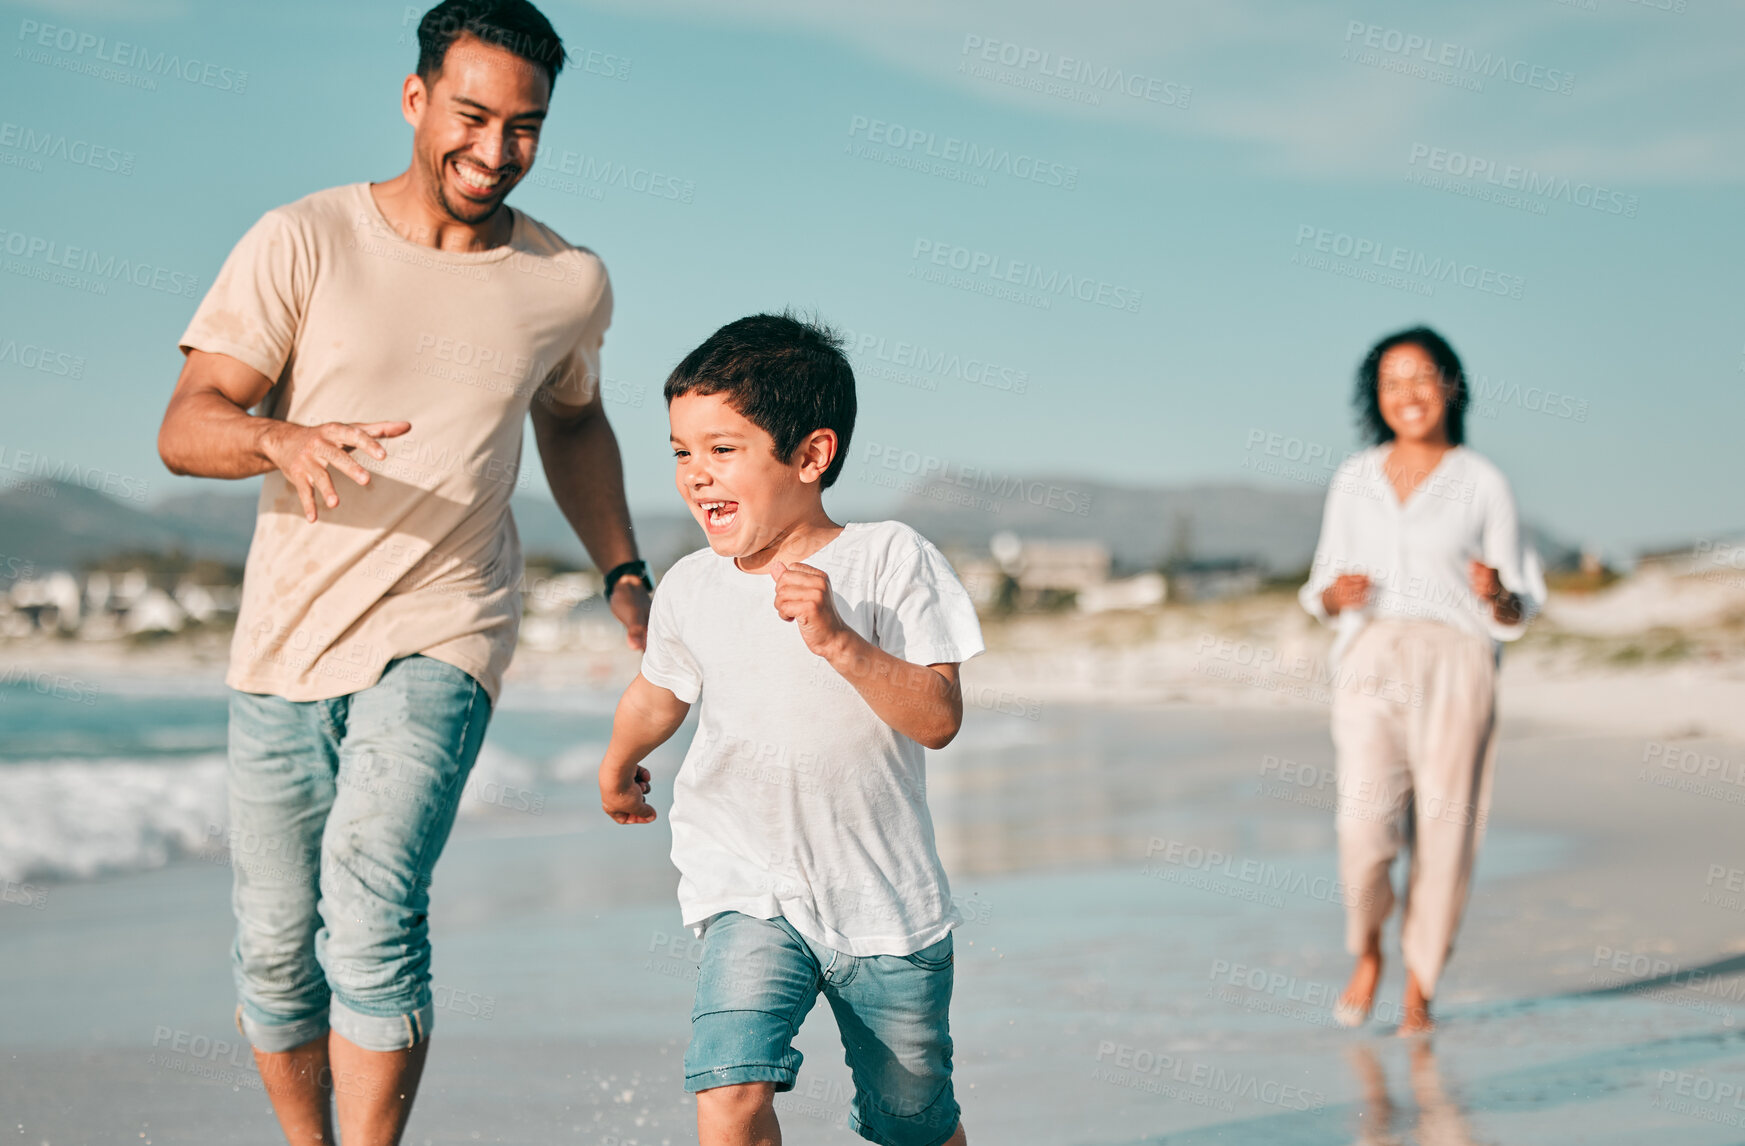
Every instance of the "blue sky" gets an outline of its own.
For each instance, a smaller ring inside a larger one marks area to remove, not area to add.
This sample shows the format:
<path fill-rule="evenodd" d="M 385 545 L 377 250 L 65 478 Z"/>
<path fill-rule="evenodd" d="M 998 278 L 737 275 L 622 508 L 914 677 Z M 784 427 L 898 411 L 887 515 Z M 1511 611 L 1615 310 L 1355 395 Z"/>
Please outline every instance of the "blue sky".
<path fill-rule="evenodd" d="M 1355 445 L 1348 403 L 1351 370 L 1371 340 L 1421 320 L 1445 332 L 1481 383 L 1468 441 L 1503 466 L 1529 518 L 1612 554 L 1745 528 L 1738 429 L 1745 421 L 1745 230 L 1737 213 L 1745 168 L 1744 9 L 1707 0 L 1499 0 L 1493 3 L 991 3 L 642 0 L 545 6 L 575 57 L 558 84 L 538 168 L 511 201 L 607 259 L 619 301 L 604 360 L 634 508 L 676 509 L 659 383 L 678 358 L 719 324 L 755 310 L 799 306 L 856 333 L 862 410 L 851 466 L 870 449 L 899 450 L 1015 475 L 1074 475 L 1139 485 L 1239 480 L 1301 488 Z M 0 448 L 112 470 L 161 494 L 184 487 L 159 467 L 152 439 L 180 362 L 176 339 L 231 244 L 265 209 L 333 184 L 389 178 L 405 166 L 410 140 L 396 103 L 421 7 L 361 2 L 260 6 L 175 0 L 9 4 L 0 17 L 0 393 L 7 413 Z M 50 242 L 131 260 L 146 285 L 110 281 L 103 295 L 43 279 Z M 843 515 L 872 513 L 889 494 L 850 471 L 832 497 Z M 992 297 L 998 275 L 1028 285 L 1029 298 Z M 149 70 L 169 58 L 192 79 Z"/>

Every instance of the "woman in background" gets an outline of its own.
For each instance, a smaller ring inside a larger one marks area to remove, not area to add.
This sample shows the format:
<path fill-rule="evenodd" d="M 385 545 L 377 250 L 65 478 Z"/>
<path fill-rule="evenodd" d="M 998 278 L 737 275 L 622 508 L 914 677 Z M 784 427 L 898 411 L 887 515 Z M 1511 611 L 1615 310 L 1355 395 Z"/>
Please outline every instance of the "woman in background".
<path fill-rule="evenodd" d="M 1381 930 L 1394 904 L 1389 869 L 1403 842 L 1411 845 L 1400 942 L 1407 975 L 1400 1034 L 1431 1030 L 1430 1004 L 1462 914 L 1488 810 L 1495 739 L 1494 696 L 1500 641 L 1517 639 L 1545 596 L 1537 558 L 1524 540 L 1509 484 L 1492 464 L 1463 444 L 1467 387 L 1459 359 L 1444 338 L 1422 326 L 1392 335 L 1373 346 L 1359 368 L 1356 403 L 1369 447 L 1344 462 L 1330 483 L 1314 565 L 1299 598 L 1310 614 L 1335 627 L 1332 727 L 1338 777 L 1337 832 L 1347 914 L 1347 946 L 1358 962 L 1334 1013 L 1342 1024 L 1355 1027 L 1369 1017 L 1382 968 Z"/>

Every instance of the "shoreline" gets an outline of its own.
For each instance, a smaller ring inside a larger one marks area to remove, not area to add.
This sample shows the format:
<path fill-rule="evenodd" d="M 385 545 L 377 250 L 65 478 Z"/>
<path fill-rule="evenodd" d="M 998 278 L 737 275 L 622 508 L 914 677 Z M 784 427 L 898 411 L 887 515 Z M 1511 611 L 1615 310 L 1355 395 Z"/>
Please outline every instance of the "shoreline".
<path fill-rule="evenodd" d="M 1335 676 L 1325 665 L 1333 634 L 1300 612 L 1293 597 L 1274 594 L 1202 604 L 1179 604 L 1135 613 L 1022 615 L 982 620 L 989 650 L 963 667 L 966 706 L 1023 718 L 1050 704 L 1328 710 Z M 1745 743 L 1745 633 L 1732 624 L 1685 630 L 1662 628 L 1595 636 L 1551 627 L 1504 646 L 1499 679 L 1499 710 L 1549 729 L 1607 732 L 1658 741 L 1720 739 Z M 222 693 L 229 634 L 209 632 L 143 644 L 49 639 L 0 642 L 0 680 L 81 701 L 109 690 L 148 695 L 159 684 L 164 695 Z M 637 670 L 640 654 L 623 646 L 616 631 L 589 632 L 583 649 L 519 649 L 504 678 L 502 706 L 540 705 L 568 691 L 615 698 Z"/>

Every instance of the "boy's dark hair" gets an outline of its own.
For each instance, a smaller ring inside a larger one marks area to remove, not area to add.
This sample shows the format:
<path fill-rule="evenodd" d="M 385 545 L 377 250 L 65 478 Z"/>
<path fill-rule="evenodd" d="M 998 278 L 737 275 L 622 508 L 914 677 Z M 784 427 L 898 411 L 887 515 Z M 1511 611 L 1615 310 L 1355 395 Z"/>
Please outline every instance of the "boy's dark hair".
<path fill-rule="evenodd" d="M 856 414 L 855 380 L 840 337 L 828 327 L 786 313 L 749 316 L 723 326 L 688 355 L 671 373 L 663 389 L 667 403 L 684 394 L 724 394 L 733 408 L 771 436 L 778 461 L 789 463 L 804 438 L 820 428 L 836 432 L 839 449 L 821 480 L 821 489 L 833 485 L 846 460 Z"/>
<path fill-rule="evenodd" d="M 1374 446 L 1394 440 L 1395 434 L 1382 416 L 1379 400 L 1379 368 L 1382 357 L 1390 350 L 1401 345 L 1416 345 L 1430 357 L 1447 388 L 1445 403 L 1444 424 L 1449 444 L 1457 446 L 1464 443 L 1464 413 L 1468 403 L 1468 389 L 1462 365 L 1451 345 L 1435 331 L 1425 326 L 1418 326 L 1385 337 L 1371 348 L 1358 368 L 1354 404 L 1358 412 L 1361 436 Z"/>
<path fill-rule="evenodd" d="M 549 85 L 553 85 L 567 58 L 561 39 L 546 17 L 527 0 L 444 0 L 424 14 L 418 26 L 419 57 L 416 72 L 428 85 L 441 70 L 448 48 L 463 35 L 469 35 L 506 50 L 545 69 Z"/>

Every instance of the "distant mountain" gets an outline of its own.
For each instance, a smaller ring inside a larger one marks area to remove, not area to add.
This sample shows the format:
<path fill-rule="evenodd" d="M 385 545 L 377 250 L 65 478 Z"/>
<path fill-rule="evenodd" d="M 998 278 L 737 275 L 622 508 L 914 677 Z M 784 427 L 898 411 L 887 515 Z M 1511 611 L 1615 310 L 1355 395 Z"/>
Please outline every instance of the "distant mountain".
<path fill-rule="evenodd" d="M 1296 575 L 1310 566 L 1319 534 L 1325 491 L 1225 484 L 1146 488 L 1106 484 L 1071 477 L 1018 481 L 1002 476 L 978 481 L 972 473 L 967 481 L 929 481 L 911 490 L 892 513 L 939 545 L 985 553 L 992 535 L 1008 529 L 1021 537 L 1100 541 L 1108 546 L 1118 573 L 1160 568 L 1174 556 L 1193 562 L 1249 561 L 1275 576 Z M 1580 549 L 1529 522 L 1526 530 L 1547 569 L 1574 569 L 1579 565 Z"/>
<path fill-rule="evenodd" d="M 1169 488 L 1136 488 L 1058 477 L 1020 483 L 1004 479 L 968 485 L 933 480 L 908 494 L 894 514 L 940 545 L 985 551 L 991 535 L 1008 529 L 1022 537 L 1100 541 L 1108 546 L 1118 569 L 1132 571 L 1159 567 L 1174 555 L 1195 561 L 1249 559 L 1277 574 L 1305 569 L 1313 556 L 1324 494 L 1317 490 L 1283 490 L 1231 484 L 1211 484 Z"/>
<path fill-rule="evenodd" d="M 177 550 L 192 558 L 209 558 L 241 565 L 253 535 L 259 482 L 213 484 L 208 488 L 170 495 L 151 507 L 116 499 L 72 483 L 39 481 L 0 489 L 0 568 L 8 558 L 42 569 L 77 568 L 113 554 L 138 550 L 166 553 Z M 584 549 L 553 501 L 518 495 L 512 503 L 525 553 L 555 556 L 585 567 L 589 563 Z M 639 546 L 659 568 L 706 543 L 700 530 L 687 514 L 635 515 Z"/>
<path fill-rule="evenodd" d="M 1319 527 L 1323 492 L 1226 484 L 1147 489 L 1063 477 L 1026 482 L 983 483 L 981 488 L 937 481 L 914 486 L 890 511 L 856 516 L 891 516 L 908 523 L 937 544 L 985 554 L 991 535 L 1009 529 L 1022 537 L 1101 541 L 1109 547 L 1119 572 L 1156 568 L 1175 554 L 1196 561 L 1250 559 L 1275 574 L 1295 573 L 1310 564 Z M 225 484 L 167 497 L 151 508 L 120 501 L 71 483 L 38 483 L 0 490 L 0 568 L 8 558 L 44 569 L 72 568 L 127 550 L 172 551 L 241 564 L 252 536 L 258 483 Z M 541 497 L 516 496 L 513 505 L 524 552 L 588 565 L 585 551 L 554 503 Z M 635 513 L 639 548 L 658 570 L 707 543 L 702 532 L 686 513 Z M 1579 551 L 1542 530 L 1528 527 L 1548 568 L 1573 568 Z"/>
<path fill-rule="evenodd" d="M 556 556 L 582 566 L 591 565 L 584 548 L 554 502 L 541 498 L 522 496 L 514 499 L 512 505 L 524 554 Z M 639 550 L 656 570 L 664 569 L 680 557 L 707 544 L 704 534 L 688 514 L 664 513 L 633 513 L 632 522 Z"/>
<path fill-rule="evenodd" d="M 164 519 L 153 510 L 66 482 L 34 481 L 0 491 L 0 549 L 6 557 L 41 569 L 74 568 L 107 555 L 130 550 L 166 552 L 176 548 L 197 557 L 233 558 L 246 549 L 248 535 L 242 535 L 240 546 L 221 529 L 213 530 L 196 521 L 182 523 Z"/>
<path fill-rule="evenodd" d="M 245 554 L 254 529 L 259 490 L 259 480 L 249 480 L 241 482 L 212 482 L 188 492 L 169 495 L 156 504 L 150 512 L 167 526 L 198 542 L 221 548 L 239 564 Z"/>

